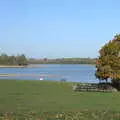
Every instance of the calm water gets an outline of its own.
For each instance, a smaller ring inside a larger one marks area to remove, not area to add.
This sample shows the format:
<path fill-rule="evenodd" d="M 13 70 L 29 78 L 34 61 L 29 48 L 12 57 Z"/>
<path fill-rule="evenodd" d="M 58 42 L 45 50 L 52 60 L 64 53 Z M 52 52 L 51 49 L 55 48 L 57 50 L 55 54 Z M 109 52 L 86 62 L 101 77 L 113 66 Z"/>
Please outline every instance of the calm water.
<path fill-rule="evenodd" d="M 22 74 L 26 75 L 27 73 L 27 76 L 8 77 L 0 77 L 0 79 L 19 79 L 23 80 L 21 79 L 28 80 L 40 80 L 40 78 L 43 78 L 45 80 L 54 80 L 59 81 L 63 79 L 66 79 L 67 81 L 80 82 L 97 82 L 99 81 L 95 78 L 94 73 L 95 75 L 95 66 L 89 65 L 70 64 L 61 64 L 63 65 L 57 64 L 43 64 L 41 65 L 42 64 L 36 66 L 38 67 L 35 68 L 0 68 L 0 74 Z M 32 76 L 33 74 L 35 76 Z M 29 76 L 30 74 L 31 76 Z"/>

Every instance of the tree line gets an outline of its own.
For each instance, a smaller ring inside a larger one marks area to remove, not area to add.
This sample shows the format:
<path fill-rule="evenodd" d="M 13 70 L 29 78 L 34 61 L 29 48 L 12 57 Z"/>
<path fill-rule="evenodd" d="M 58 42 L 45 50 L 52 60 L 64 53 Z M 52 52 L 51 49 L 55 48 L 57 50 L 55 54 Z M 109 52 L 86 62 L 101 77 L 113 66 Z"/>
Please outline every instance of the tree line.
<path fill-rule="evenodd" d="M 24 65 L 28 65 L 28 61 L 25 55 L 23 54 L 15 56 L 14 55 L 10 56 L 6 55 L 8 54 L 2 53 L 0 56 L 0 65 L 17 65 L 21 66 Z"/>
<path fill-rule="evenodd" d="M 51 59 L 43 58 L 45 59 L 29 59 L 28 63 L 29 61 L 29 64 L 95 64 L 96 63 L 96 59 L 88 58 L 65 58 Z"/>

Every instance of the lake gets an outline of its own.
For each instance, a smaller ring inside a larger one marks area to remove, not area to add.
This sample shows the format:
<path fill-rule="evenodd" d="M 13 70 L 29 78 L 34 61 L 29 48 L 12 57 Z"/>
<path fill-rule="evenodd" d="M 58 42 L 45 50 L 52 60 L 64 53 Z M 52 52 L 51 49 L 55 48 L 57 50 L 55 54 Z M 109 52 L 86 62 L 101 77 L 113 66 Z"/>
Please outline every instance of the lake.
<path fill-rule="evenodd" d="M 29 68 L 0 68 L 0 74 L 14 74 L 19 76 L 14 76 L 0 77 L 0 79 L 11 79 L 28 80 L 38 80 L 42 79 L 47 80 L 52 80 L 59 81 L 63 80 L 75 82 L 90 82 L 95 83 L 99 81 L 95 78 L 95 71 L 96 69 L 94 65 L 88 65 L 72 64 L 39 64 L 37 65 L 35 66 L 37 67 Z"/>

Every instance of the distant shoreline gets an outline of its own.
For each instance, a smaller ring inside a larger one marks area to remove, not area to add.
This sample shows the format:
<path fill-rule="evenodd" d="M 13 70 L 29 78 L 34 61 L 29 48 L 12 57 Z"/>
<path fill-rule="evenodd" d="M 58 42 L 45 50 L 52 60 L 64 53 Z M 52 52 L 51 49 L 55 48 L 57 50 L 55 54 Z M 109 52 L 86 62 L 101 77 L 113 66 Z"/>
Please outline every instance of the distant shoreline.
<path fill-rule="evenodd" d="M 24 68 L 28 66 L 24 66 L 14 65 L 0 65 L 0 68 Z"/>
<path fill-rule="evenodd" d="M 39 66 L 36 64 L 31 64 L 29 65 L 24 66 L 14 65 L 0 65 L 0 68 L 43 68 L 47 66 Z M 95 65 L 93 64 L 78 64 L 81 65 Z M 41 65 L 48 65 L 44 63 L 45 64 L 38 64 Z M 48 64 L 52 64 L 54 63 L 50 63 Z M 61 63 L 61 65 L 62 65 L 62 64 Z M 64 64 L 63 63 L 63 65 L 64 65 Z M 75 64 L 74 63 L 74 65 L 75 65 Z"/>
<path fill-rule="evenodd" d="M 44 67 L 46 66 L 41 66 L 33 65 L 29 64 L 31 65 L 20 65 L 22 66 L 16 65 L 0 65 L 0 68 L 36 68 L 41 67 L 39 68 Z"/>

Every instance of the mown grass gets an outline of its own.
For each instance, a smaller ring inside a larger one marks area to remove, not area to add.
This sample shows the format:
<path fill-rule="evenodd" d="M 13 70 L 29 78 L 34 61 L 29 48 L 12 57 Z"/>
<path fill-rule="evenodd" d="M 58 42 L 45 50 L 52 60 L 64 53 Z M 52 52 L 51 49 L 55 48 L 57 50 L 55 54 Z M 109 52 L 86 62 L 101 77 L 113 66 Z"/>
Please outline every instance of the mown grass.
<path fill-rule="evenodd" d="M 82 119 L 89 120 L 115 120 L 120 119 L 120 94 L 119 92 L 115 93 L 85 92 L 76 92 L 72 91 L 72 84 L 74 84 L 75 83 L 70 83 L 43 81 L 34 81 L 14 80 L 0 80 L 0 119 L 4 119 L 9 118 L 17 120 L 30 119 L 51 120 L 82 120 Z"/>

